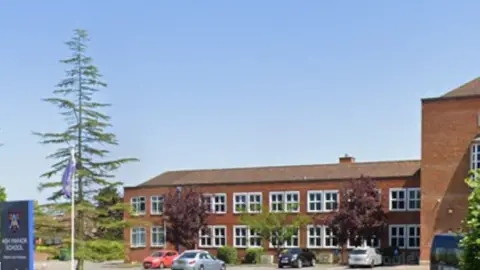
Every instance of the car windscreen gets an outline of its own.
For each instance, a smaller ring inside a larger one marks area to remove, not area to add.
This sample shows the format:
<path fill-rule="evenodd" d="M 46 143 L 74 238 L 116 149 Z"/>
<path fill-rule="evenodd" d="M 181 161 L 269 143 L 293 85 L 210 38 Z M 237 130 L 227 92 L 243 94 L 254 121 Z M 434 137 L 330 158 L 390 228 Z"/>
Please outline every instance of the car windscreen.
<path fill-rule="evenodd" d="M 367 254 L 367 250 L 357 249 L 355 249 L 351 251 L 350 254 L 357 255 L 362 255 Z"/>
<path fill-rule="evenodd" d="M 179 258 L 180 259 L 192 259 L 196 257 L 198 253 L 196 252 L 185 252 L 187 253 L 183 253 Z"/>
<path fill-rule="evenodd" d="M 284 253 L 287 254 L 297 254 L 301 253 L 301 249 L 294 248 L 292 249 L 288 249 L 284 250 Z"/>
<path fill-rule="evenodd" d="M 436 264 L 440 262 L 448 266 L 458 266 L 460 261 L 462 250 L 459 244 L 462 237 L 455 235 L 438 235 L 434 237 L 431 249 L 431 257 L 430 259 L 431 263 Z"/>
<path fill-rule="evenodd" d="M 154 252 L 152 255 L 152 257 L 160 257 L 164 256 L 164 253 L 162 252 Z"/>

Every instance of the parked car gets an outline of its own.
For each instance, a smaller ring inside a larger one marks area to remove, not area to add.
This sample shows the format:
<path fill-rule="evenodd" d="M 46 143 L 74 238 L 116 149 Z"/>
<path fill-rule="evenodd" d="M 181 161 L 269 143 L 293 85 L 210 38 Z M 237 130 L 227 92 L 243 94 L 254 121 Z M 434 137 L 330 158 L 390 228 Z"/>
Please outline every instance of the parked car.
<path fill-rule="evenodd" d="M 161 250 L 153 253 L 149 256 L 144 259 L 143 264 L 143 268 L 146 269 L 159 269 L 168 268 L 172 266 L 173 261 L 178 255 L 179 254 L 175 251 L 167 250 Z"/>
<path fill-rule="evenodd" d="M 364 247 L 362 248 L 356 248 L 351 251 L 349 255 L 348 262 L 348 263 L 351 269 L 352 268 L 359 266 L 369 266 L 372 268 L 376 266 L 382 265 L 382 256 L 379 250 L 374 248 L 368 247 Z"/>
<path fill-rule="evenodd" d="M 289 249 L 285 249 L 279 257 L 278 262 L 278 267 L 283 268 L 284 266 L 288 266 L 300 268 L 304 266 L 315 266 L 316 258 L 313 252 L 308 249 L 293 248 Z"/>
<path fill-rule="evenodd" d="M 179 255 L 174 261 L 171 267 L 172 270 L 226 270 L 225 262 L 217 258 L 206 251 L 200 250 L 188 250 Z"/>
<path fill-rule="evenodd" d="M 455 269 L 459 269 L 459 264 L 461 256 L 462 250 L 459 246 L 462 236 L 454 234 L 439 234 L 434 236 L 431 247 L 430 264 L 430 270 Z"/>

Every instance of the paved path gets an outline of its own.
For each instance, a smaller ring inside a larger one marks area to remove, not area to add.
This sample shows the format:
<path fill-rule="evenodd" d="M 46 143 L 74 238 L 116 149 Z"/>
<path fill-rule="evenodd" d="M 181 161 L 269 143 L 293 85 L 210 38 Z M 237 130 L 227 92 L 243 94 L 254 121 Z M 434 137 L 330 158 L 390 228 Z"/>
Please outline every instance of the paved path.
<path fill-rule="evenodd" d="M 87 262 L 85 266 L 85 270 L 104 270 L 108 269 L 113 270 L 122 270 L 129 269 L 136 270 L 143 269 L 139 267 L 129 268 L 121 267 L 117 266 L 113 263 L 95 263 Z M 36 270 L 70 270 L 70 262 L 48 261 L 44 266 L 41 262 L 36 264 Z M 385 266 L 380 267 L 376 267 L 375 269 L 382 270 L 428 270 L 429 266 L 390 266 L 392 267 Z M 241 266 L 230 266 L 226 269 L 237 270 L 277 270 L 276 266 Z M 306 267 L 302 270 L 342 270 L 349 269 L 348 267 L 340 266 L 320 265 L 315 266 L 317 267 Z"/>

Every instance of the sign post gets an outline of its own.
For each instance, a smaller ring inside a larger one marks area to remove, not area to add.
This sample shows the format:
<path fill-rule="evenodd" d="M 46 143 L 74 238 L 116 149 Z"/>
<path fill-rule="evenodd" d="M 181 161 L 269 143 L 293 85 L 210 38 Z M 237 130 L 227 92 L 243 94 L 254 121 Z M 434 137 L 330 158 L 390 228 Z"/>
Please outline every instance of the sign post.
<path fill-rule="evenodd" d="M 5 269 L 18 270 L 34 270 L 34 216 L 33 201 L 10 201 L 6 202 L 0 203 L 0 231 L 1 235 L 0 254 L 0 270 L 2 269 L 2 265 Z"/>

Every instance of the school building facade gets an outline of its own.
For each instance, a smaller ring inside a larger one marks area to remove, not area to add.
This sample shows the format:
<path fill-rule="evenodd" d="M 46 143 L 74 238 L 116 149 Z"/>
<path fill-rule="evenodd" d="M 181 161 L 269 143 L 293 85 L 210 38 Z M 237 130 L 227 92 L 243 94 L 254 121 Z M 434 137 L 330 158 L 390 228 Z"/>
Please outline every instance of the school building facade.
<path fill-rule="evenodd" d="M 217 248 L 226 245 L 236 247 L 241 255 L 250 247 L 260 247 L 273 252 L 271 244 L 261 239 L 254 231 L 240 224 L 238 218 L 240 214 L 234 209 L 252 209 L 252 215 L 259 204 L 263 211 L 277 211 L 282 208 L 293 212 L 326 218 L 338 208 L 342 187 L 347 181 L 364 175 L 373 178 L 376 182 L 388 220 L 388 228 L 382 237 L 366 245 L 378 247 L 397 246 L 404 252 L 418 257 L 419 261 L 428 262 L 431 241 L 434 234 L 460 230 L 466 213 L 469 190 L 464 181 L 470 169 L 480 168 L 480 79 L 476 79 L 439 97 L 422 99 L 421 160 L 365 162 L 356 162 L 354 157 L 346 156 L 340 157 L 338 163 L 330 164 L 266 167 L 172 171 L 166 172 L 137 186 L 124 188 L 124 199 L 137 213 L 132 217 L 125 213 L 125 218 L 147 221 L 148 225 L 137 225 L 125 230 L 125 245 L 128 261 L 140 261 L 156 250 L 164 248 L 174 248 L 174 243 L 166 243 L 162 216 L 163 196 L 178 187 L 196 185 L 211 205 L 208 229 L 210 233 L 199 236 L 197 247 L 215 252 Z M 330 254 L 337 246 L 335 237 L 327 227 L 321 224 L 311 224 L 288 240 L 285 247 L 307 247 L 318 253 Z M 293 209 L 287 205 L 297 205 Z"/>

